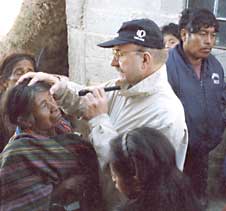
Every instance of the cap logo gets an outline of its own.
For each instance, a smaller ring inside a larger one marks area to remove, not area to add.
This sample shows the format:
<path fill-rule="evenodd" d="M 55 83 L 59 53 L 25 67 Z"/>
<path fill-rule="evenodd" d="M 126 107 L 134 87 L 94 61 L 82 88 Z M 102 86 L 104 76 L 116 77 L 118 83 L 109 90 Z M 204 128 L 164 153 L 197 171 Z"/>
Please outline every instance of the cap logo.
<path fill-rule="evenodd" d="M 134 39 L 136 39 L 144 42 L 144 40 L 145 42 L 144 37 L 146 37 L 146 31 L 144 30 L 137 30 L 136 35 L 135 37 L 134 35 Z"/>

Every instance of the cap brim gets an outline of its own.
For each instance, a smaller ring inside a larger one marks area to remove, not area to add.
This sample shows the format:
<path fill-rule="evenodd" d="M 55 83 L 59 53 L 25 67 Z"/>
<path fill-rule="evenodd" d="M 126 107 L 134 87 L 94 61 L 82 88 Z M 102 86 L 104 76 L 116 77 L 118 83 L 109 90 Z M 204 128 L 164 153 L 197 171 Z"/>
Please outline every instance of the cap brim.
<path fill-rule="evenodd" d="M 105 48 L 111 48 L 118 45 L 121 45 L 130 43 L 131 41 L 126 40 L 122 40 L 117 37 L 113 39 L 112 40 L 101 43 L 97 45 L 97 46 Z"/>

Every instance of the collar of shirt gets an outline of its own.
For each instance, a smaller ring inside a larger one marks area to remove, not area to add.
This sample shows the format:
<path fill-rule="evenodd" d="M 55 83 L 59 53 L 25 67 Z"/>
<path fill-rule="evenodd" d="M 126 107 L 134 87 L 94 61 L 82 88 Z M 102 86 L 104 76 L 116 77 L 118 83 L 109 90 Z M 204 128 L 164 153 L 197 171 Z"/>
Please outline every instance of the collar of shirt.
<path fill-rule="evenodd" d="M 167 81 L 167 78 L 166 65 L 164 64 L 156 71 L 152 74 L 133 86 L 129 88 L 129 84 L 124 81 L 120 81 L 116 82 L 116 84 L 121 86 L 120 95 L 123 96 L 129 97 L 144 96 L 148 96 L 156 92 L 156 91 L 163 81 Z"/>

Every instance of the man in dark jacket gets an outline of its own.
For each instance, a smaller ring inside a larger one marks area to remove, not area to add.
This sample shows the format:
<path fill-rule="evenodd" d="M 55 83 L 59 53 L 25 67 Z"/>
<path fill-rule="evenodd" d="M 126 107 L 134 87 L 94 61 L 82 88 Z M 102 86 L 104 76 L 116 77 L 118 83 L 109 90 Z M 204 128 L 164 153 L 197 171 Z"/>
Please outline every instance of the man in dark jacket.
<path fill-rule="evenodd" d="M 172 87 L 184 106 L 189 135 L 189 145 L 184 170 L 190 178 L 194 189 L 204 206 L 207 206 L 206 190 L 207 186 L 208 158 L 209 152 L 217 146 L 221 140 L 225 125 L 223 115 L 224 103 L 224 96 L 223 98 L 225 84 L 224 81 L 224 73 L 221 65 L 214 56 L 210 54 L 215 43 L 216 37 L 219 27 L 219 25 L 214 15 L 209 11 L 205 9 L 185 9 L 182 13 L 179 23 L 179 27 L 181 36 L 181 43 L 174 49 L 170 50 L 167 65 L 168 79 Z"/>

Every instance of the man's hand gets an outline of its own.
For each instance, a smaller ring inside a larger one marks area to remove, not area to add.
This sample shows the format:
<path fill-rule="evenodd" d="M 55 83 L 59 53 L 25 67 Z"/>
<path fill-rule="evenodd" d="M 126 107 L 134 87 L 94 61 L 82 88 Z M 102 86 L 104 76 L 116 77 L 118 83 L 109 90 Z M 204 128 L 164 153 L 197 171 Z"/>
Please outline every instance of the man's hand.
<path fill-rule="evenodd" d="M 18 84 L 22 82 L 22 81 L 26 79 L 31 78 L 31 80 L 28 85 L 29 85 L 29 86 L 34 84 L 39 81 L 44 81 L 52 85 L 58 82 L 59 80 L 59 78 L 55 75 L 42 72 L 29 72 L 25 74 L 20 77 L 17 83 Z"/>
<path fill-rule="evenodd" d="M 81 97 L 81 101 L 80 101 L 83 108 L 83 113 L 82 117 L 87 120 L 89 120 L 101 114 L 109 112 L 108 111 L 108 107 L 107 98 L 105 92 L 103 88 L 94 88 L 91 93 L 86 94 L 85 96 Z"/>
<path fill-rule="evenodd" d="M 25 80 L 26 79 L 31 78 L 30 82 L 29 82 L 28 86 L 30 86 L 34 84 L 39 81 L 44 81 L 52 85 L 50 89 L 50 93 L 53 94 L 57 93 L 60 91 L 65 90 L 66 85 L 66 81 L 68 81 L 68 79 L 67 77 L 58 75 L 50 74 L 42 72 L 28 72 L 20 77 L 17 83 L 18 84 Z"/>

